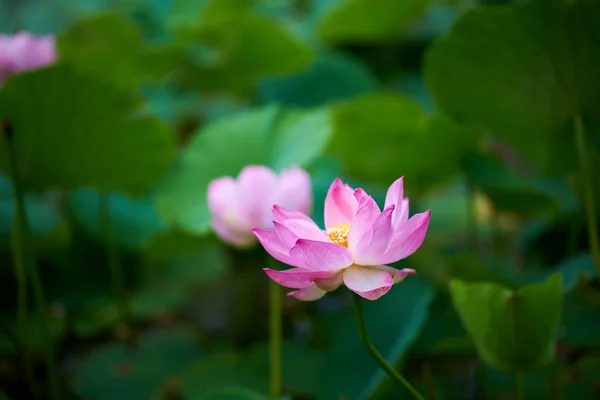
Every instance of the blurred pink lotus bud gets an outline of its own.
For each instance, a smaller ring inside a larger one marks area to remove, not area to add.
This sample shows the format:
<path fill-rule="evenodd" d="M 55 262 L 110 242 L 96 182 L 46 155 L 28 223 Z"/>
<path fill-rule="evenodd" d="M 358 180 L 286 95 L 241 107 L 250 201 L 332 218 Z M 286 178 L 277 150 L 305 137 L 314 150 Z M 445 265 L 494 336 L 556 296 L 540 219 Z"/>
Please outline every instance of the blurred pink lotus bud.
<path fill-rule="evenodd" d="M 375 300 L 389 291 L 393 284 L 400 282 L 407 276 L 416 274 L 412 269 L 395 269 L 386 265 L 407 257 L 416 251 L 424 241 L 430 218 L 430 210 L 409 218 L 409 200 L 403 197 L 403 177 L 393 183 L 388 190 L 383 213 L 375 201 L 361 189 L 354 190 L 337 178 L 332 184 L 325 199 L 325 231 L 321 230 L 309 217 L 299 212 L 290 211 L 278 206 L 274 207 L 274 230 L 259 228 L 253 230 L 263 246 L 274 258 L 295 268 L 282 271 L 264 269 L 268 276 L 280 285 L 298 290 L 287 293 L 301 300 L 316 300 L 343 284 L 351 290 L 366 299 Z"/>
<path fill-rule="evenodd" d="M 296 167 L 283 171 L 278 175 L 272 170 L 264 166 L 247 166 L 241 171 L 236 179 L 225 177 L 216 179 L 209 183 L 208 192 L 208 204 L 213 217 L 212 222 L 214 230 L 220 237 L 234 246 L 245 247 L 254 243 L 256 238 L 252 231 L 253 228 L 273 228 L 272 218 L 273 206 L 278 203 L 290 210 L 308 214 L 312 205 L 312 193 L 310 177 L 306 171 Z"/>
<path fill-rule="evenodd" d="M 36 36 L 32 35 L 28 32 L 20 32 L 14 35 L 6 35 L 0 34 L 0 84 L 12 75 L 16 73 L 41 67 L 55 62 L 55 41 L 53 36 Z"/>

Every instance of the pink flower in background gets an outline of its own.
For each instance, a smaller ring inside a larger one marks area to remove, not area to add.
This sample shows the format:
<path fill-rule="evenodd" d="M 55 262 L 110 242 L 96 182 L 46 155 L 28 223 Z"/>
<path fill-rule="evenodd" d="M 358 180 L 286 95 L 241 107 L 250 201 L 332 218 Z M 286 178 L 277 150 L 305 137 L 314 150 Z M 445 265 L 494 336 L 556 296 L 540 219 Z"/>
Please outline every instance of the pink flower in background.
<path fill-rule="evenodd" d="M 252 228 L 273 228 L 272 217 L 272 211 L 274 204 L 279 204 L 288 209 L 308 214 L 312 205 L 312 193 L 310 177 L 304 170 L 296 167 L 283 171 L 278 175 L 269 168 L 262 166 L 247 166 L 241 171 L 236 179 L 225 177 L 216 179 L 209 183 L 208 192 L 208 204 L 213 217 L 212 224 L 217 234 L 226 241 L 235 246 L 244 247 L 256 242 L 256 238 L 252 232 Z"/>
<path fill-rule="evenodd" d="M 403 197 L 403 177 L 391 184 L 387 193 L 383 213 L 372 198 L 361 189 L 354 190 L 337 178 L 329 189 L 325 202 L 325 221 L 326 231 L 321 230 L 309 217 L 300 212 L 288 210 L 278 205 L 274 207 L 274 230 L 259 228 L 253 230 L 263 246 L 274 258 L 295 268 L 282 271 L 264 269 L 268 276 L 280 285 L 298 290 L 287 293 L 301 300 L 316 300 L 343 284 L 354 292 L 369 300 L 375 300 L 389 291 L 393 284 L 400 282 L 408 275 L 414 275 L 415 271 L 411 269 L 398 270 L 385 265 L 407 257 L 416 251 L 424 241 L 430 218 L 430 211 L 414 215 L 409 219 L 409 200 Z"/>
<path fill-rule="evenodd" d="M 41 67 L 55 62 L 55 41 L 53 36 L 34 36 L 27 32 L 21 32 L 14 35 L 6 35 L 0 34 L 0 84 L 12 75 L 16 73 Z"/>

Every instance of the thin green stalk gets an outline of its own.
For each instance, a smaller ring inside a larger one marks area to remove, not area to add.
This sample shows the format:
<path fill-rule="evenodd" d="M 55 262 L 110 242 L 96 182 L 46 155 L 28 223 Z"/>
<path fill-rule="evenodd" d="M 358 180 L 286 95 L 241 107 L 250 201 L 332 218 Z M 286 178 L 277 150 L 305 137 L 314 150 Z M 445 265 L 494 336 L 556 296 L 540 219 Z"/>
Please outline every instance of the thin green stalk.
<path fill-rule="evenodd" d="M 358 294 L 353 294 L 354 300 L 355 312 L 360 336 L 363 344 L 371 356 L 387 374 L 391 378 L 398 383 L 403 386 L 418 400 L 426 400 L 408 381 L 389 364 L 373 345 L 369 338 L 367 330 L 362 301 L 362 299 Z"/>
<path fill-rule="evenodd" d="M 282 306 L 281 291 L 279 285 L 270 279 L 269 284 L 269 333 L 270 331 L 269 342 L 270 370 L 270 394 L 273 399 L 279 398 L 281 391 L 281 354 L 282 332 Z M 273 258 L 271 263 L 277 263 Z"/>
<path fill-rule="evenodd" d="M 54 341 L 52 337 L 50 321 L 47 304 L 43 290 L 42 281 L 36 264 L 32 263 L 29 273 L 37 305 L 38 311 L 43 322 L 44 347 L 46 366 L 48 372 L 51 397 L 54 400 L 58 400 L 63 399 L 59 373 L 56 362 L 55 345 Z"/>
<path fill-rule="evenodd" d="M 582 182 L 583 180 L 585 205 L 587 216 L 587 222 L 589 238 L 589 243 L 598 277 L 600 275 L 600 245 L 597 221 L 597 216 L 596 207 L 594 199 L 594 185 L 591 178 L 592 174 L 585 134 L 585 128 L 582 120 L 580 116 L 576 115 L 574 119 L 574 128 L 577 146 L 577 150 L 580 163 Z"/>
<path fill-rule="evenodd" d="M 31 281 L 38 314 L 42 324 L 41 328 L 44 344 L 45 360 L 48 376 L 48 380 L 51 399 L 56 400 L 62 399 L 62 394 L 61 385 L 55 358 L 55 348 L 54 341 L 52 337 L 51 327 L 47 304 L 43 290 L 42 282 L 39 274 L 26 211 L 24 196 L 14 142 L 12 128 L 7 123 L 3 123 L 2 129 L 6 141 L 17 210 L 17 224 L 21 242 L 22 258 L 25 263 L 27 275 Z"/>
<path fill-rule="evenodd" d="M 18 217 L 16 217 L 13 223 L 13 228 L 11 238 L 13 261 L 14 268 L 17 286 L 17 332 L 26 347 L 28 347 L 28 325 L 27 302 L 27 283 L 25 259 L 23 258 L 24 251 L 22 243 Z"/>
<path fill-rule="evenodd" d="M 524 372 L 521 370 L 516 373 L 516 385 L 517 399 L 519 400 L 523 400 L 526 398 L 525 395 L 525 376 Z"/>
<path fill-rule="evenodd" d="M 14 219 L 11 240 L 14 267 L 17 284 L 17 334 L 20 339 L 23 360 L 23 364 L 34 398 L 38 397 L 36 389 L 34 374 L 29 345 L 29 326 L 27 306 L 27 282 L 26 265 L 24 255 L 24 249 L 22 243 L 22 235 L 19 226 L 19 219 L 18 216 Z"/>
<path fill-rule="evenodd" d="M 106 261 L 110 271 L 113 290 L 116 297 L 121 322 L 127 324 L 131 315 L 129 297 L 125 283 L 125 276 L 122 264 L 120 260 L 115 241 L 110 213 L 108 195 L 102 192 L 99 202 L 99 211 L 102 229 L 104 237 L 106 254 Z"/>

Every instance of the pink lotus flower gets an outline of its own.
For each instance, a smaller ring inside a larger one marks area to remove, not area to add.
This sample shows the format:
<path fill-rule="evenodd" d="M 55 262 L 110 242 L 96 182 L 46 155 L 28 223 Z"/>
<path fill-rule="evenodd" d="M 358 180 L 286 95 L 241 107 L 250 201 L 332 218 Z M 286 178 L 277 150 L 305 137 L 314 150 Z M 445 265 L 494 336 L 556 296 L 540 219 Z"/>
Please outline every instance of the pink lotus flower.
<path fill-rule="evenodd" d="M 44 36 L 36 37 L 27 32 L 21 32 L 14 35 L 4 35 L 0 34 L 0 83 L 7 79 L 12 75 L 18 72 L 38 68 L 55 62 L 55 41 L 53 36 Z"/>
<path fill-rule="evenodd" d="M 386 265 L 407 257 L 416 251 L 424 241 L 430 218 L 430 210 L 408 219 L 409 201 L 403 197 L 403 177 L 393 183 L 388 190 L 383 213 L 372 198 L 361 189 L 354 190 L 337 178 L 329 189 L 325 202 L 325 219 L 326 231 L 321 230 L 309 217 L 300 212 L 291 211 L 279 206 L 274 206 L 274 230 L 254 229 L 254 233 L 269 254 L 278 260 L 296 268 L 280 271 L 264 268 L 265 272 L 272 280 L 285 287 L 298 289 L 287 294 L 306 301 L 316 300 L 343 284 L 358 295 L 374 301 L 389 291 L 393 284 L 400 282 L 408 275 L 414 275 L 415 271 L 411 269 L 398 270 Z"/>
<path fill-rule="evenodd" d="M 304 170 L 296 167 L 283 171 L 278 175 L 269 168 L 262 166 L 247 166 L 241 171 L 236 180 L 230 177 L 216 179 L 209 183 L 208 192 L 208 204 L 213 217 L 212 223 L 215 231 L 221 238 L 233 245 L 241 247 L 246 247 L 256 242 L 256 238 L 252 232 L 252 228 L 273 228 L 272 217 L 272 209 L 275 204 L 279 204 L 291 210 L 308 213 L 312 205 L 312 193 L 310 177 Z"/>

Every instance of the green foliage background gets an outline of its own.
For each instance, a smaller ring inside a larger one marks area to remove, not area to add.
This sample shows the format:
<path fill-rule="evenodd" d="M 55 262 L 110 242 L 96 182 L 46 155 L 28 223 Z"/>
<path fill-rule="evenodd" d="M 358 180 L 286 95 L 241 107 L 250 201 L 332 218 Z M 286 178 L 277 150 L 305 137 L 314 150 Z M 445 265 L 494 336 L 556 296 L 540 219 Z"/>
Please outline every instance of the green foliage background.
<path fill-rule="evenodd" d="M 247 164 L 264 164 L 278 170 L 297 164 L 309 170 L 313 180 L 315 221 L 322 225 L 325 194 L 334 177 L 363 188 L 382 204 L 388 184 L 403 175 L 412 213 L 432 209 L 430 230 L 421 250 L 396 266 L 417 269 L 418 277 L 408 278 L 380 300 L 366 305 L 367 324 L 375 346 L 429 399 L 507 399 L 515 396 L 515 374 L 524 371 L 526 398 L 597 399 L 600 382 L 600 290 L 588 227 L 599 223 L 586 217 L 585 188 L 576 141 L 576 123 L 581 122 L 585 154 L 590 163 L 590 204 L 599 208 L 600 129 L 600 1 L 596 0 L 77 0 L 0 0 L 0 31 L 57 35 L 58 63 L 11 77 L 0 89 L 0 118 L 14 124 L 16 152 L 27 194 L 26 205 L 56 341 L 61 375 L 70 400 L 266 399 L 268 386 L 267 278 L 261 270 L 267 260 L 260 248 L 236 252 L 212 235 L 206 199 L 207 183 L 217 177 L 236 174 Z M 400 399 L 409 395 L 391 383 L 361 347 L 348 292 L 342 289 L 313 304 L 284 299 L 283 385 L 286 399 Z M 15 204 L 5 140 L 0 145 L 0 399 L 31 399 L 16 331 L 17 289 L 14 270 Z M 102 208 L 106 206 L 131 302 L 131 321 L 124 330 L 107 267 L 106 226 Z M 32 312 L 27 337 L 40 383 L 44 381 L 39 323 Z M 138 343 L 133 349 L 121 337 L 131 333 Z"/>

